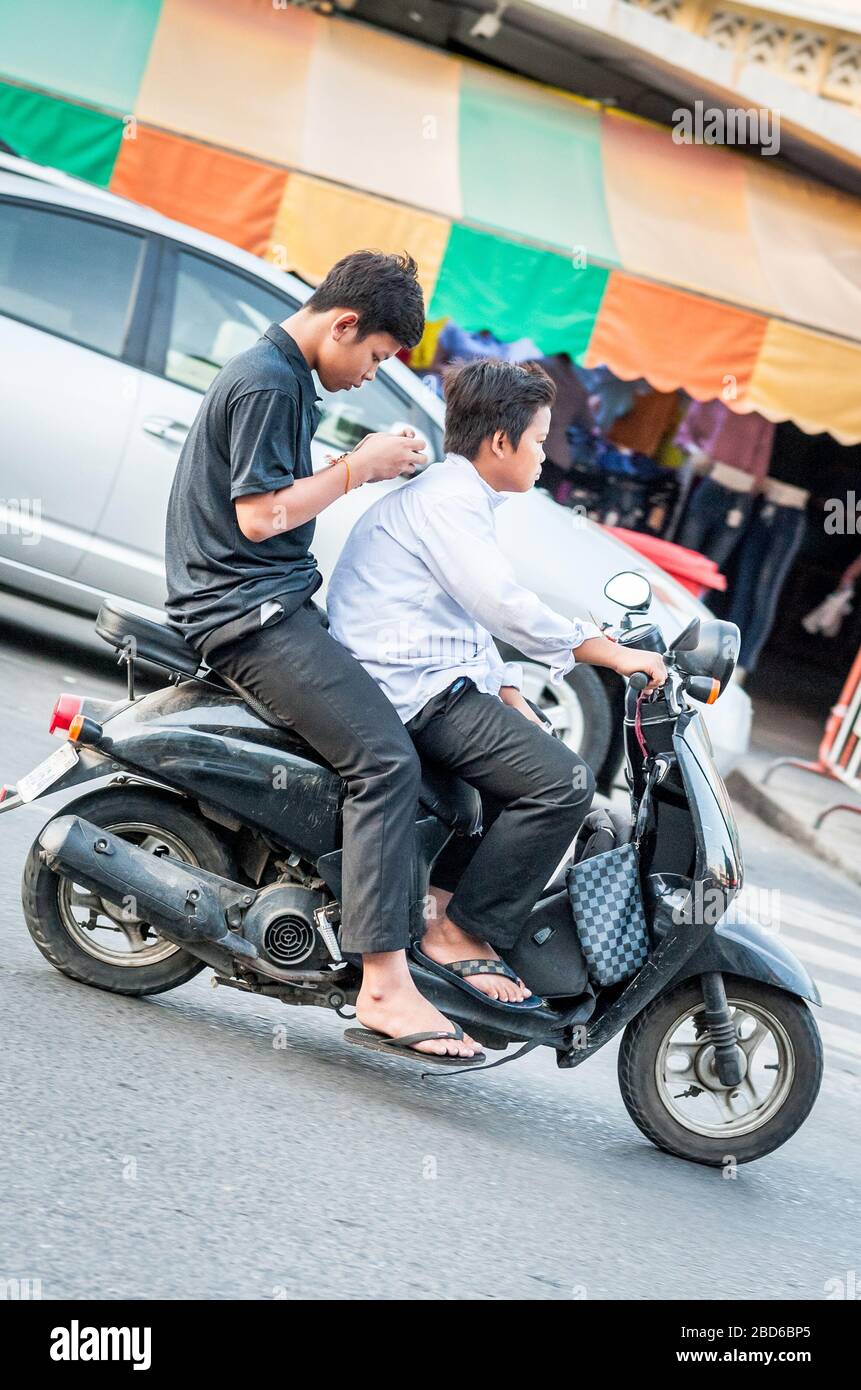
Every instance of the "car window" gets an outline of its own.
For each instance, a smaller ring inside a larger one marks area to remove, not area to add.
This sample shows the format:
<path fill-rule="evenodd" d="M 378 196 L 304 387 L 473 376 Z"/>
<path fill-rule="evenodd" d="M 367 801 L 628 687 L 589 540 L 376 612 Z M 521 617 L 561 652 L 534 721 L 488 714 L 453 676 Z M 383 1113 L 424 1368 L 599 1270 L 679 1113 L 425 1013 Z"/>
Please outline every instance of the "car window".
<path fill-rule="evenodd" d="M 298 306 L 276 291 L 194 254 L 180 250 L 178 254 L 175 296 L 166 357 L 165 375 L 177 383 L 202 392 L 206 390 L 216 374 L 230 358 L 252 346 L 271 323 L 281 321 Z"/>
<path fill-rule="evenodd" d="M 137 271 L 144 248 L 144 237 L 115 226 L 43 208 L 0 201 L 0 312 L 118 358 L 124 349 Z"/>
<path fill-rule="evenodd" d="M 431 459 L 442 457 L 442 431 L 420 406 L 388 379 L 384 372 L 378 372 L 375 379 L 350 392 L 331 393 L 323 388 L 315 374 L 317 390 L 322 399 L 322 417 L 314 439 L 341 451 L 350 449 L 365 435 L 374 431 L 389 431 L 393 426 L 410 425 L 428 442 Z"/>

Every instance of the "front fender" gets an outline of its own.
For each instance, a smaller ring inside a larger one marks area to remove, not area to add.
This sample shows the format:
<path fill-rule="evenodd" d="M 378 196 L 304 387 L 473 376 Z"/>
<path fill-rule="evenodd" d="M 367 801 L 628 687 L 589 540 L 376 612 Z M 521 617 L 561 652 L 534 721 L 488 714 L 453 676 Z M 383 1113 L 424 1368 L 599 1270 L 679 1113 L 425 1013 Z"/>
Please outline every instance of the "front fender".
<path fill-rule="evenodd" d="M 732 915 L 729 921 L 720 922 L 685 962 L 683 970 L 677 978 L 682 979 L 713 971 L 718 971 L 760 981 L 818 1005 L 822 1003 L 818 989 L 808 972 L 774 931 L 769 931 L 751 921 Z"/>

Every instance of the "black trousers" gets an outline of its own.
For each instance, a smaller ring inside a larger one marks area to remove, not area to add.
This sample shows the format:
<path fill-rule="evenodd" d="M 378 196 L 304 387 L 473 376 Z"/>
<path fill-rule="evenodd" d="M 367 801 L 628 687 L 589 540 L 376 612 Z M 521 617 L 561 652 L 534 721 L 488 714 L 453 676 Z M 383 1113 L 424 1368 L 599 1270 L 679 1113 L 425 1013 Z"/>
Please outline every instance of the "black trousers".
<path fill-rule="evenodd" d="M 564 856 L 587 813 L 595 791 L 595 777 L 587 764 L 561 741 L 494 696 L 479 692 L 469 678 L 434 697 L 407 725 L 420 754 L 448 767 L 480 791 L 484 823 L 480 837 L 453 836 L 431 871 L 434 885 L 453 892 L 447 911 L 451 919 L 466 932 L 500 949 L 512 946 L 553 871 Z"/>
<path fill-rule="evenodd" d="M 341 949 L 354 954 L 395 951 L 407 947 L 420 763 L 415 748 L 394 707 L 362 666 L 328 633 L 323 612 L 309 599 L 293 613 L 217 648 L 208 657 L 214 669 L 249 691 L 282 723 L 292 728 L 328 760 L 344 780 Z"/>

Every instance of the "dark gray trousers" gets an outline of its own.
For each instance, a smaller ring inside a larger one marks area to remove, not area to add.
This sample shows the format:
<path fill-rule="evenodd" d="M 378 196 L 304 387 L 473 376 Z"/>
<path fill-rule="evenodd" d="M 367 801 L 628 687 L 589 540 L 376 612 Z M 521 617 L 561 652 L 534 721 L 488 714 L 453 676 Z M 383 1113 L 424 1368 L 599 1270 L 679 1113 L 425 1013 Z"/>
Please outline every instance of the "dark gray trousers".
<path fill-rule="evenodd" d="M 435 863 L 431 876 L 433 885 L 454 892 L 447 910 L 452 921 L 466 932 L 501 949 L 515 944 L 528 915 L 586 817 L 595 789 L 595 778 L 589 766 L 560 740 L 496 697 L 478 691 L 473 681 L 466 679 L 457 691 L 450 688 L 433 698 L 407 725 L 421 756 L 450 768 L 480 792 L 484 824 L 480 837 L 453 836 Z"/>
<path fill-rule="evenodd" d="M 407 947 L 420 763 L 412 742 L 392 704 L 364 668 L 328 633 L 323 612 L 309 599 L 297 611 L 211 652 L 213 668 L 252 693 L 278 721 L 292 728 L 328 760 L 344 779 L 341 949 L 354 954 L 395 951 Z"/>

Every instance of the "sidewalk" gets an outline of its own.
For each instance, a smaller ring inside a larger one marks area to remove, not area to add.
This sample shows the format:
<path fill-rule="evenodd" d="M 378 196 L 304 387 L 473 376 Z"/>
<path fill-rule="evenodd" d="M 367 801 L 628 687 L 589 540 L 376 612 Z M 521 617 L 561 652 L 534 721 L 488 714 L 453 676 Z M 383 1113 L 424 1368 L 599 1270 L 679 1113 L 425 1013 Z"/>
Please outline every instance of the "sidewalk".
<path fill-rule="evenodd" d="M 763 788 L 760 778 L 775 758 L 789 756 L 814 762 L 821 733 L 821 722 L 757 693 L 753 700 L 754 718 L 750 752 L 726 782 L 739 816 L 759 818 L 760 832 L 751 834 L 753 820 L 744 831 L 747 891 L 757 894 L 779 886 L 780 901 L 778 929 L 784 942 L 808 968 L 822 995 L 822 1008 L 816 1011 L 829 1069 L 861 1075 L 861 899 L 855 886 L 861 883 L 861 817 L 836 811 L 818 832 L 812 826 L 818 813 L 836 800 L 861 805 L 861 799 L 838 781 L 792 768 L 781 768 Z M 812 873 L 810 856 L 824 867 Z"/>
<path fill-rule="evenodd" d="M 754 713 L 751 746 L 748 754 L 726 780 L 730 796 L 765 821 L 861 886 L 861 816 L 842 811 L 833 812 L 818 831 L 814 827 L 815 818 L 828 806 L 838 801 L 861 807 L 861 797 L 840 781 L 790 767 L 779 768 L 763 787 L 762 777 L 774 759 L 786 756 L 815 762 L 824 724 L 758 693 L 753 702 Z"/>

